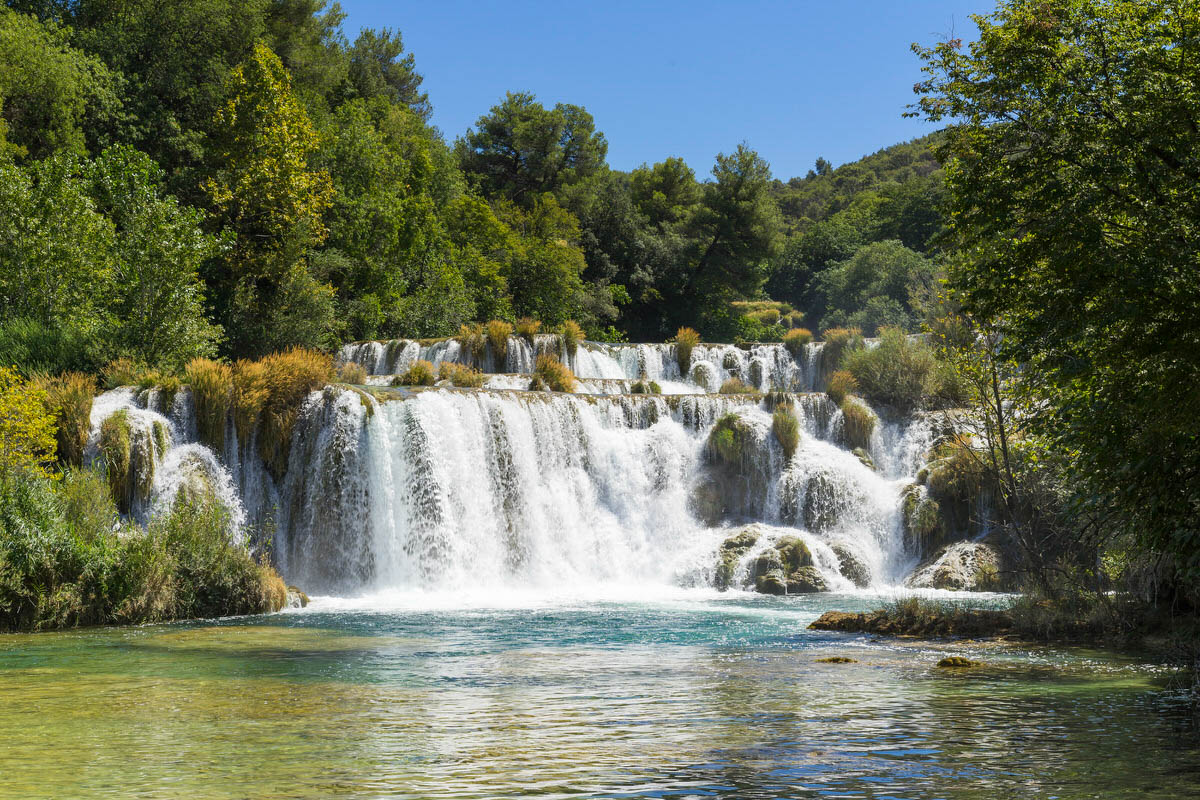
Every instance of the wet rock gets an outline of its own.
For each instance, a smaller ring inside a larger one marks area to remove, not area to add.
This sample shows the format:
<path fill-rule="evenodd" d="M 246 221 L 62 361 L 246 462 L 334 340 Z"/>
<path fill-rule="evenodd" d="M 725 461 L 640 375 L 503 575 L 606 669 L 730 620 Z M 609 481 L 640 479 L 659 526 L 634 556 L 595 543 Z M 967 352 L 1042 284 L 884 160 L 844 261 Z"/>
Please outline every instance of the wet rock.
<path fill-rule="evenodd" d="M 997 550 L 987 543 L 975 541 L 959 541 L 943 547 L 916 569 L 905 583 L 912 588 L 930 588 L 950 590 L 983 591 L 995 590 L 999 586 L 1000 556 Z"/>
<path fill-rule="evenodd" d="M 806 566 L 810 566 L 814 563 L 810 550 L 803 540 L 796 537 L 783 537 L 776 542 L 774 550 L 778 553 L 785 571 L 791 572 Z"/>
<path fill-rule="evenodd" d="M 936 666 L 940 668 L 968 668 L 984 666 L 985 665 L 981 662 L 958 656 L 954 656 L 941 659 Z"/>
<path fill-rule="evenodd" d="M 831 548 L 838 560 L 840 573 L 858 588 L 864 588 L 870 585 L 870 571 L 865 562 L 844 544 L 836 543 Z"/>
<path fill-rule="evenodd" d="M 761 535 L 756 526 L 749 526 L 728 537 L 719 548 L 718 557 L 718 563 L 715 575 L 715 584 L 717 589 L 724 591 L 730 587 L 735 576 L 737 566 L 741 559 L 757 542 Z"/>
<path fill-rule="evenodd" d="M 876 466 L 870 454 L 866 449 L 860 447 L 854 449 L 852 453 L 862 464 L 870 469 L 875 470 Z"/>
<path fill-rule="evenodd" d="M 788 577 L 786 586 L 787 592 L 797 594 L 823 592 L 828 591 L 828 586 L 825 580 L 814 566 L 805 566 L 791 573 Z"/>
<path fill-rule="evenodd" d="M 284 607 L 289 608 L 302 608 L 307 606 L 310 601 L 308 596 L 301 590 L 295 586 L 287 586 L 286 601 Z"/>
<path fill-rule="evenodd" d="M 766 574 L 758 576 L 755 580 L 755 588 L 757 592 L 765 594 L 778 595 L 783 595 L 789 592 L 790 583 L 784 580 L 783 573 L 778 570 L 774 570 Z"/>

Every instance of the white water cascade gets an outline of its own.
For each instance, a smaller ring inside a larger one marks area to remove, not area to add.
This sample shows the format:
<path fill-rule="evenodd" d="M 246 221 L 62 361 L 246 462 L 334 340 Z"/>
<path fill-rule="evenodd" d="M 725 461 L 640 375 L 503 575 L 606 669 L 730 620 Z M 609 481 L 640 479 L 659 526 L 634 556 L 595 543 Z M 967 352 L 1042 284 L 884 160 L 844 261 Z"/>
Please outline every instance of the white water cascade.
<path fill-rule="evenodd" d="M 715 394 L 713 386 L 732 374 L 766 390 L 812 386 L 819 374 L 815 346 L 795 357 L 780 345 L 696 347 L 687 376 L 680 373 L 671 345 L 581 345 L 571 362 L 583 377 L 577 394 L 524 391 L 535 354 L 559 347 L 557 337 L 543 336 L 530 343 L 515 337 L 483 389 L 359 389 L 336 384 L 311 394 L 299 409 L 286 470 L 278 481 L 260 461 L 252 438 L 240 446 L 231 421 L 221 454 L 200 444 L 189 390 L 179 390 L 166 409 L 160 393 L 118 389 L 96 399 L 89 459 L 96 460 L 100 425 L 109 415 L 124 412 L 138 451 L 130 515 L 142 520 L 167 508 L 182 486 L 210 486 L 253 538 L 270 536 L 272 557 L 285 578 L 313 593 L 350 595 L 385 590 L 468 592 L 529 587 L 576 591 L 607 584 L 704 586 L 712 584 L 722 542 L 751 523 L 758 541 L 741 558 L 743 572 L 758 553 L 791 536 L 803 540 L 827 589 L 895 585 L 911 571 L 918 558 L 905 534 L 902 501 L 934 440 L 938 414 L 879 422 L 866 453 L 845 446 L 841 410 L 821 392 L 769 396 Z M 348 345 L 341 355 L 386 376 L 415 359 L 457 360 L 457 342 Z M 706 442 L 718 420 L 732 413 L 745 433 L 740 470 L 733 474 L 715 467 Z M 800 444 L 789 459 L 773 432 L 771 406 L 788 401 L 800 423 Z M 664 395 L 627 394 L 629 382 L 639 378 L 662 380 Z M 857 564 L 855 575 L 845 571 L 846 558 Z"/>

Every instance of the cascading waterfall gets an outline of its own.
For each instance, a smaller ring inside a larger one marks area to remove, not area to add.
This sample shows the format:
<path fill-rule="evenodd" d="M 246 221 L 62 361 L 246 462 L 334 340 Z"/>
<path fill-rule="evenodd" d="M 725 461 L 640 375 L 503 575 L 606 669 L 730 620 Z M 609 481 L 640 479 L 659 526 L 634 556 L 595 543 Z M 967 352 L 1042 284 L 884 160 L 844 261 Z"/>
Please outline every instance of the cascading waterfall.
<path fill-rule="evenodd" d="M 119 411 L 127 417 L 135 450 L 130 515 L 142 520 L 167 508 L 180 490 L 212 490 L 232 511 L 236 522 L 271 537 L 273 558 L 286 579 L 316 593 L 351 594 L 389 589 L 459 591 L 536 587 L 581 590 L 603 584 L 710 585 L 722 542 L 747 524 L 755 525 L 755 546 L 740 555 L 741 575 L 759 554 L 792 536 L 803 541 L 826 588 L 894 585 L 913 569 L 917 555 L 906 541 L 903 499 L 943 423 L 936 413 L 878 423 L 866 453 L 851 453 L 843 440 L 842 411 L 823 394 L 725 395 L 712 393 L 713 384 L 734 376 L 765 390 L 813 385 L 819 369 L 812 345 L 797 358 L 781 346 L 698 346 L 683 376 L 671 345 L 581 345 L 571 362 L 583 377 L 577 394 L 522 391 L 538 352 L 563 352 L 558 337 L 511 338 L 504 365 L 489 355 L 485 367 L 493 372 L 483 389 L 356 389 L 336 384 L 311 394 L 298 411 L 287 469 L 279 481 L 260 462 L 253 434 L 241 442 L 230 420 L 222 454 L 198 442 L 194 408 L 186 386 L 169 399 L 155 391 L 113 390 L 94 402 L 89 460 L 100 460 L 100 423 Z M 379 374 L 395 372 L 418 358 L 450 362 L 467 358 L 453 339 L 436 342 L 367 343 L 347 346 L 341 354 Z M 719 420 L 732 413 L 744 432 L 736 474 L 714 464 L 707 442 Z M 772 406 L 787 402 L 800 424 L 800 443 L 789 459 L 772 431 Z M 635 379 L 658 380 L 676 392 L 657 395 L 627 393 Z"/>

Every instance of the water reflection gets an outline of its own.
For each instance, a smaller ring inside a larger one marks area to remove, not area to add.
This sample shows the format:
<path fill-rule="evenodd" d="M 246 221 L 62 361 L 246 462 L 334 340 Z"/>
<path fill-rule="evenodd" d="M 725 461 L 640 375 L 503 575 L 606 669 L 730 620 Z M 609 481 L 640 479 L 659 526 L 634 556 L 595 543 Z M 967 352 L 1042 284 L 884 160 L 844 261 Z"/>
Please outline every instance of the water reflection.
<path fill-rule="evenodd" d="M 1188 711 L 1158 690 L 1165 673 L 1152 665 L 1085 652 L 897 643 L 806 632 L 803 626 L 834 598 L 797 603 L 756 599 L 646 605 L 618 604 L 515 610 L 303 614 L 252 620 L 4 638 L 0 646 L 0 797 L 419 797 L 423 798 L 568 797 L 1182 797 L 1200 793 L 1200 751 L 1185 731 Z M 935 668 L 938 657 L 964 649 L 990 666 L 956 673 Z M 820 664 L 817 657 L 849 654 L 857 664 Z"/>

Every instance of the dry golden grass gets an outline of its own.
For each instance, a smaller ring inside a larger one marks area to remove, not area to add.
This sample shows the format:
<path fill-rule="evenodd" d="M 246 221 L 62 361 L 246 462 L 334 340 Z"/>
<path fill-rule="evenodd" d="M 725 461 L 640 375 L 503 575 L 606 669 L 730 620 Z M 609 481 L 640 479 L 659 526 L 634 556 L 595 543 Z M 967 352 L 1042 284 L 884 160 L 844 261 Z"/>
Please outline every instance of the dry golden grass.
<path fill-rule="evenodd" d="M 500 320 L 492 320 L 486 324 L 486 336 L 491 348 L 497 368 L 502 369 L 506 361 L 508 344 L 508 338 L 513 334 L 513 327 L 510 323 Z"/>
<path fill-rule="evenodd" d="M 346 362 L 339 365 L 337 369 L 337 378 L 339 382 L 348 384 L 361 385 L 365 384 L 368 376 L 366 368 L 356 362 Z"/>
<path fill-rule="evenodd" d="M 577 351 L 579 342 L 583 341 L 584 337 L 584 330 L 573 320 L 567 320 L 560 326 L 559 333 L 563 340 L 564 345 L 569 356 L 574 356 Z"/>
<path fill-rule="evenodd" d="M 676 359 L 682 374 L 686 376 L 690 368 L 690 361 L 692 352 L 696 346 L 700 344 L 701 338 L 699 333 L 690 327 L 680 327 L 673 340 L 675 351 Z"/>
<path fill-rule="evenodd" d="M 468 366 L 452 362 L 444 362 L 439 365 L 438 374 L 438 380 L 447 380 L 456 387 L 479 388 L 483 386 L 486 378 L 485 374 Z"/>
<path fill-rule="evenodd" d="M 517 320 L 516 327 L 517 334 L 523 337 L 532 344 L 535 336 L 540 332 L 542 321 L 527 317 Z"/>
<path fill-rule="evenodd" d="M 418 359 L 411 364 L 405 372 L 394 380 L 394 385 L 403 386 L 433 386 L 437 379 L 432 362 Z"/>
<path fill-rule="evenodd" d="M 847 445 L 850 449 L 861 448 L 870 451 L 870 442 L 876 423 L 876 417 L 870 409 L 853 397 L 846 397 L 841 404 L 844 422 L 844 434 Z"/>
<path fill-rule="evenodd" d="M 847 396 L 854 394 L 858 388 L 858 384 L 853 374 L 846 370 L 839 370 L 830 377 L 826 394 L 840 406 Z"/>
<path fill-rule="evenodd" d="M 90 413 L 96 389 L 95 377 L 81 373 L 69 372 L 53 377 L 43 375 L 35 376 L 33 383 L 46 394 L 46 407 L 55 416 L 56 428 L 57 451 L 60 462 L 69 466 L 80 466 L 90 431 Z"/>
<path fill-rule="evenodd" d="M 216 452 L 223 452 L 225 433 L 228 415 L 233 402 L 233 371 L 228 365 L 207 359 L 197 358 L 189 362 L 185 368 L 185 378 L 191 389 L 196 412 L 200 439 Z"/>
<path fill-rule="evenodd" d="M 805 346 L 813 340 L 813 335 L 808 329 L 802 328 L 793 328 L 785 333 L 783 337 L 783 342 L 785 346 L 793 356 L 799 356 L 804 350 Z"/>
<path fill-rule="evenodd" d="M 469 325 L 465 324 L 460 326 L 459 334 L 455 338 L 463 350 L 468 353 L 475 363 L 482 363 L 487 351 L 487 337 L 482 325 L 474 323 Z"/>
<path fill-rule="evenodd" d="M 564 392 L 574 392 L 576 378 L 570 368 L 551 355 L 544 354 L 537 357 L 535 372 L 535 379 L 539 379 L 547 387 L 553 391 Z"/>

